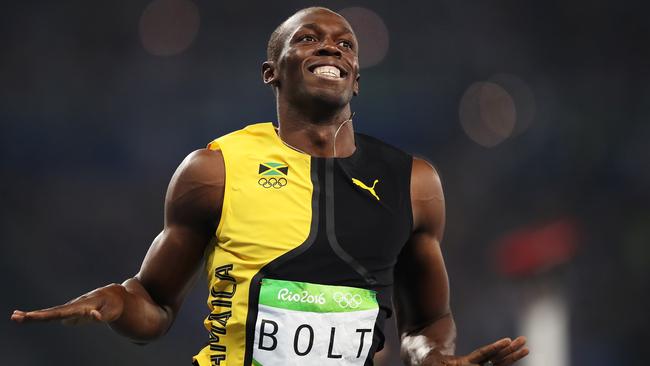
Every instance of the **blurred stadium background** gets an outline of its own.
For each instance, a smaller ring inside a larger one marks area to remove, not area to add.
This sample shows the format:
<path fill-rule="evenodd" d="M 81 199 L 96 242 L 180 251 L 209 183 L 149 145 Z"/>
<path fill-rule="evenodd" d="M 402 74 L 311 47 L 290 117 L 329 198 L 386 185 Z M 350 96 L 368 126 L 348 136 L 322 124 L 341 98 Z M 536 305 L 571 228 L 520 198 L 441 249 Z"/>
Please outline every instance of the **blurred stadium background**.
<path fill-rule="evenodd" d="M 324 5 L 347 15 L 361 40 L 361 95 L 353 101 L 355 129 L 381 138 L 432 161 L 440 171 L 446 192 L 448 221 L 443 247 L 452 284 L 452 303 L 459 331 L 459 354 L 503 336 L 528 335 L 532 354 L 524 365 L 646 365 L 649 355 L 650 173 L 650 26 L 647 3 L 604 0 L 580 1 L 331 1 L 233 2 L 190 0 L 126 0 L 94 2 L 74 0 L 64 2 L 5 1 L 0 17 L 0 166 L 3 175 L 0 184 L 0 262 L 4 283 L 0 308 L 6 318 L 0 325 L 0 365 L 186 365 L 207 339 L 204 328 L 206 284 L 200 279 L 167 337 L 141 348 L 96 325 L 73 330 L 56 324 L 17 326 L 8 320 L 13 308 L 32 309 L 58 304 L 96 287 L 134 275 L 152 239 L 161 228 L 163 199 L 168 179 L 184 156 L 213 138 L 250 123 L 275 120 L 274 96 L 260 81 L 260 67 L 270 31 L 294 11 L 310 5 Z M 385 352 L 378 356 L 378 366 L 399 365 L 394 333 Z"/>

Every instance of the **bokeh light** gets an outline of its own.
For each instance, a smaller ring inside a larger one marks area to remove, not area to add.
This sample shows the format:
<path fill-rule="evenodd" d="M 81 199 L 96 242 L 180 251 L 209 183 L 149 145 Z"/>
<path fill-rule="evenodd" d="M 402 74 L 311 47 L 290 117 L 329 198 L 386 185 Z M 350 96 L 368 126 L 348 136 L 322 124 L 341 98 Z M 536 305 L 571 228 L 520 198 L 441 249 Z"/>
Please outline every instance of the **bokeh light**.
<path fill-rule="evenodd" d="M 389 37 L 388 30 L 382 18 L 377 14 L 371 10 L 361 7 L 349 7 L 339 11 L 339 13 L 346 18 L 353 28 L 359 44 L 359 61 L 361 69 L 379 64 L 385 57 L 388 51 L 389 45 Z"/>
<path fill-rule="evenodd" d="M 512 74 L 497 74 L 487 79 L 489 81 L 495 83 L 504 88 L 513 99 L 515 104 L 516 114 L 516 123 L 511 135 L 511 137 L 518 135 L 528 129 L 533 122 L 536 110 L 536 104 L 533 92 L 529 86 L 520 78 Z"/>
<path fill-rule="evenodd" d="M 497 145 L 502 142 L 510 136 L 514 129 L 516 120 L 516 114 L 515 103 L 512 97 L 504 88 L 497 84 L 492 82 L 475 82 L 466 91 L 463 96 L 460 103 L 459 116 L 461 125 L 467 136 L 475 142 L 485 147 L 492 147 Z"/>
<path fill-rule="evenodd" d="M 144 48 L 150 53 L 157 56 L 169 56 L 179 54 L 188 48 L 192 43 L 198 32 L 200 21 L 200 17 L 198 9 L 192 1 L 188 0 L 154 0 L 145 9 L 140 19 L 139 28 L 140 37 Z"/>

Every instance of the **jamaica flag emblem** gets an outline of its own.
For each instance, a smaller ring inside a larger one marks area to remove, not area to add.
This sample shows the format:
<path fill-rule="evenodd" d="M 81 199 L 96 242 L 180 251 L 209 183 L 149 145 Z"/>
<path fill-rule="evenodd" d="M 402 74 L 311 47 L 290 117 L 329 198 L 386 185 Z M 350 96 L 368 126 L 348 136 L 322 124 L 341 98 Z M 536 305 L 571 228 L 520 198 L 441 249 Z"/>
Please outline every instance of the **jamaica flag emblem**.
<path fill-rule="evenodd" d="M 278 189 L 286 186 L 288 182 L 286 178 L 288 174 L 288 165 L 284 163 L 272 162 L 266 162 L 264 163 L 260 163 L 259 166 L 258 173 L 260 177 L 258 180 L 258 184 L 264 188 L 273 188 Z"/>
<path fill-rule="evenodd" d="M 288 168 L 287 164 L 274 162 L 267 162 L 259 164 L 259 174 L 265 176 L 284 176 L 288 175 Z"/>

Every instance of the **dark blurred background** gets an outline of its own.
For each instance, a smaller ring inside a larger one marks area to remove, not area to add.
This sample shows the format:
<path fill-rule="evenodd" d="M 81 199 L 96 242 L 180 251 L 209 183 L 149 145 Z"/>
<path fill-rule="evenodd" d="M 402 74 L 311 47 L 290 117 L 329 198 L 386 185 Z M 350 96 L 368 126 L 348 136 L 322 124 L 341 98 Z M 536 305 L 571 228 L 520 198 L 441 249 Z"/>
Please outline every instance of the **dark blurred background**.
<path fill-rule="evenodd" d="M 5 319 L 0 324 L 0 365 L 186 365 L 208 338 L 201 321 L 207 314 L 205 281 L 201 279 L 186 301 L 173 329 L 162 339 L 142 348 L 131 344 L 100 325 L 72 329 L 56 324 L 13 325 L 9 320 L 12 309 L 34 309 L 62 303 L 96 287 L 135 275 L 152 239 L 161 229 L 164 192 L 170 176 L 184 156 L 218 136 L 252 123 L 276 120 L 273 94 L 261 83 L 260 70 L 269 34 L 281 21 L 303 6 L 324 5 L 348 17 L 360 38 L 361 93 L 353 102 L 355 130 L 373 135 L 433 162 L 442 176 L 447 202 L 447 228 L 443 246 L 452 288 L 452 303 L 458 327 L 459 354 L 504 336 L 528 335 L 532 352 L 525 365 L 646 365 L 649 358 L 650 203 L 650 27 L 648 3 L 615 1 L 329 1 L 235 2 L 178 0 L 80 1 L 4 1 L 0 15 L 0 166 L 3 175 L 0 184 L 0 264 L 5 282 L 0 309 Z M 376 358 L 378 365 L 399 365 L 395 334 L 391 333 L 390 346 Z"/>

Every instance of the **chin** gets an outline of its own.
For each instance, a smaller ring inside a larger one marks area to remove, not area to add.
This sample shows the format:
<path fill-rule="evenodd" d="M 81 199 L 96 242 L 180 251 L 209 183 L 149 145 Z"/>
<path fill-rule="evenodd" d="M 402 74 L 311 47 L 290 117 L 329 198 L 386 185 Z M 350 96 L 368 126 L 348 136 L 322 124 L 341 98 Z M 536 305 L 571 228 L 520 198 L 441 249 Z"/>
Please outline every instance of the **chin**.
<path fill-rule="evenodd" d="M 322 93 L 313 97 L 315 103 L 329 106 L 333 108 L 340 108 L 346 106 L 350 102 L 350 98 L 343 97 L 345 96 L 341 94 L 326 93 Z"/>
<path fill-rule="evenodd" d="M 353 92 L 349 85 L 336 85 L 332 83 L 323 83 L 316 84 L 312 82 L 306 82 L 303 80 L 285 84 L 293 86 L 282 91 L 287 101 L 292 105 L 301 109 L 306 108 L 307 110 L 311 109 L 317 113 L 326 113 L 329 111 L 338 110 L 349 104 L 353 96 Z"/>
<path fill-rule="evenodd" d="M 346 90 L 342 91 L 333 89 L 317 88 L 310 88 L 311 90 L 306 91 L 306 95 L 311 101 L 315 105 L 323 107 L 327 107 L 335 109 L 341 108 L 349 104 L 352 97 L 352 93 Z"/>

